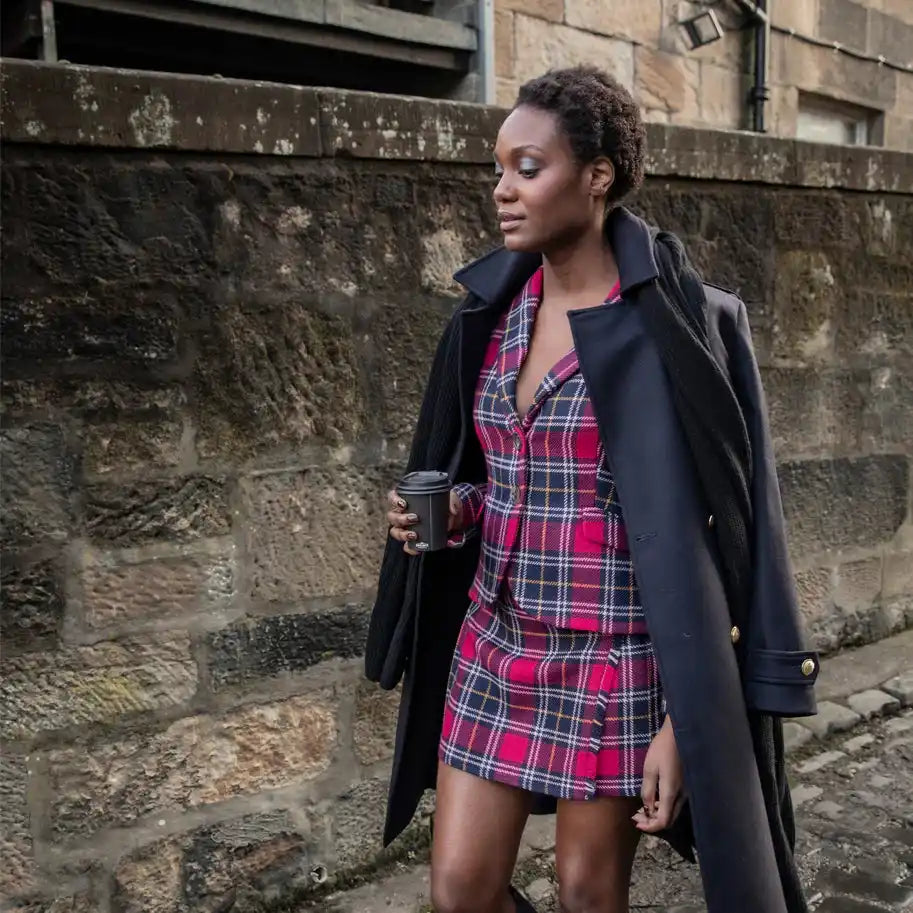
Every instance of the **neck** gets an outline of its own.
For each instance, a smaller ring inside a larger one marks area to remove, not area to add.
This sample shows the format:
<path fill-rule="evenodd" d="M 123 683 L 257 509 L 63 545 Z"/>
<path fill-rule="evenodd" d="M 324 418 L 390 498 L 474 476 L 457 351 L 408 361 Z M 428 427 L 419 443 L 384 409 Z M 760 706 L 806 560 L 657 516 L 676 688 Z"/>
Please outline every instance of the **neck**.
<path fill-rule="evenodd" d="M 570 245 L 559 250 L 549 252 L 543 256 L 543 296 L 545 300 L 567 301 L 577 298 L 593 299 L 593 295 L 606 294 L 618 278 L 618 268 L 612 251 L 601 231 L 592 231 L 577 239 Z"/>

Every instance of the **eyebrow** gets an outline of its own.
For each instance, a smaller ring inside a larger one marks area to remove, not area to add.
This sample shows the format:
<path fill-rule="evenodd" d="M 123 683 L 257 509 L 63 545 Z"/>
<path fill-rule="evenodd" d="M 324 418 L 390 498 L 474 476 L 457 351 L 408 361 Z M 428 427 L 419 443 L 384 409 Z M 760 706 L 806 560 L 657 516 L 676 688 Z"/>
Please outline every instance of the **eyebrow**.
<path fill-rule="evenodd" d="M 512 148 L 509 153 L 511 156 L 520 152 L 533 150 L 542 154 L 546 154 L 544 149 L 535 144 L 524 144 Z M 497 154 L 493 152 L 494 157 L 497 158 Z"/>

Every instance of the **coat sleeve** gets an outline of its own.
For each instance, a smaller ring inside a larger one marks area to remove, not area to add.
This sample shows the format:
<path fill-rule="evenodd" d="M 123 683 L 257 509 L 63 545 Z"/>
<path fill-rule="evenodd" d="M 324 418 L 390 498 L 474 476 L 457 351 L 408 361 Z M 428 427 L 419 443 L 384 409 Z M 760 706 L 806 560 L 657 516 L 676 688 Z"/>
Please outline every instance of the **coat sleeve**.
<path fill-rule="evenodd" d="M 753 348 L 745 305 L 739 300 L 737 318 L 730 351 L 730 375 L 744 415 L 752 447 L 753 565 L 753 589 L 744 644 L 744 668 L 746 701 L 751 709 L 782 716 L 807 716 L 816 713 L 814 687 L 819 665 L 817 653 L 805 649 L 797 596 L 788 553 L 784 518 L 763 388 Z"/>

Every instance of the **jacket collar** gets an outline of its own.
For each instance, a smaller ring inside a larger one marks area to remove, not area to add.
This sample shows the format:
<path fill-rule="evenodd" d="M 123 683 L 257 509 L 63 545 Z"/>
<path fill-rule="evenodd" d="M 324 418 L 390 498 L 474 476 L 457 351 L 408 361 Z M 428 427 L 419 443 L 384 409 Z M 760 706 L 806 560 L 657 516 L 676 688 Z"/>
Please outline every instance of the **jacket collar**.
<path fill-rule="evenodd" d="M 453 278 L 487 304 L 494 305 L 505 301 L 510 302 L 543 261 L 540 254 L 515 252 L 499 247 L 457 271 Z M 616 207 L 608 218 L 606 230 L 619 270 L 621 292 L 623 296 L 634 288 L 658 278 L 659 272 L 654 255 L 650 228 L 647 223 L 623 207 Z"/>

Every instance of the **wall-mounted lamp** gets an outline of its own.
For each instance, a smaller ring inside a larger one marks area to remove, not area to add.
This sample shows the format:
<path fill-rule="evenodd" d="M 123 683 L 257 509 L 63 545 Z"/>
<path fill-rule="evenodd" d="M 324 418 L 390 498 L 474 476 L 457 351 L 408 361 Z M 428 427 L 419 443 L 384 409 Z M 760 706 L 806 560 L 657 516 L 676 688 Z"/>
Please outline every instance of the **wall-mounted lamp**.
<path fill-rule="evenodd" d="M 702 47 L 720 39 L 723 35 L 723 30 L 713 10 L 708 10 L 678 24 L 683 28 L 691 49 L 692 50 Z"/>

